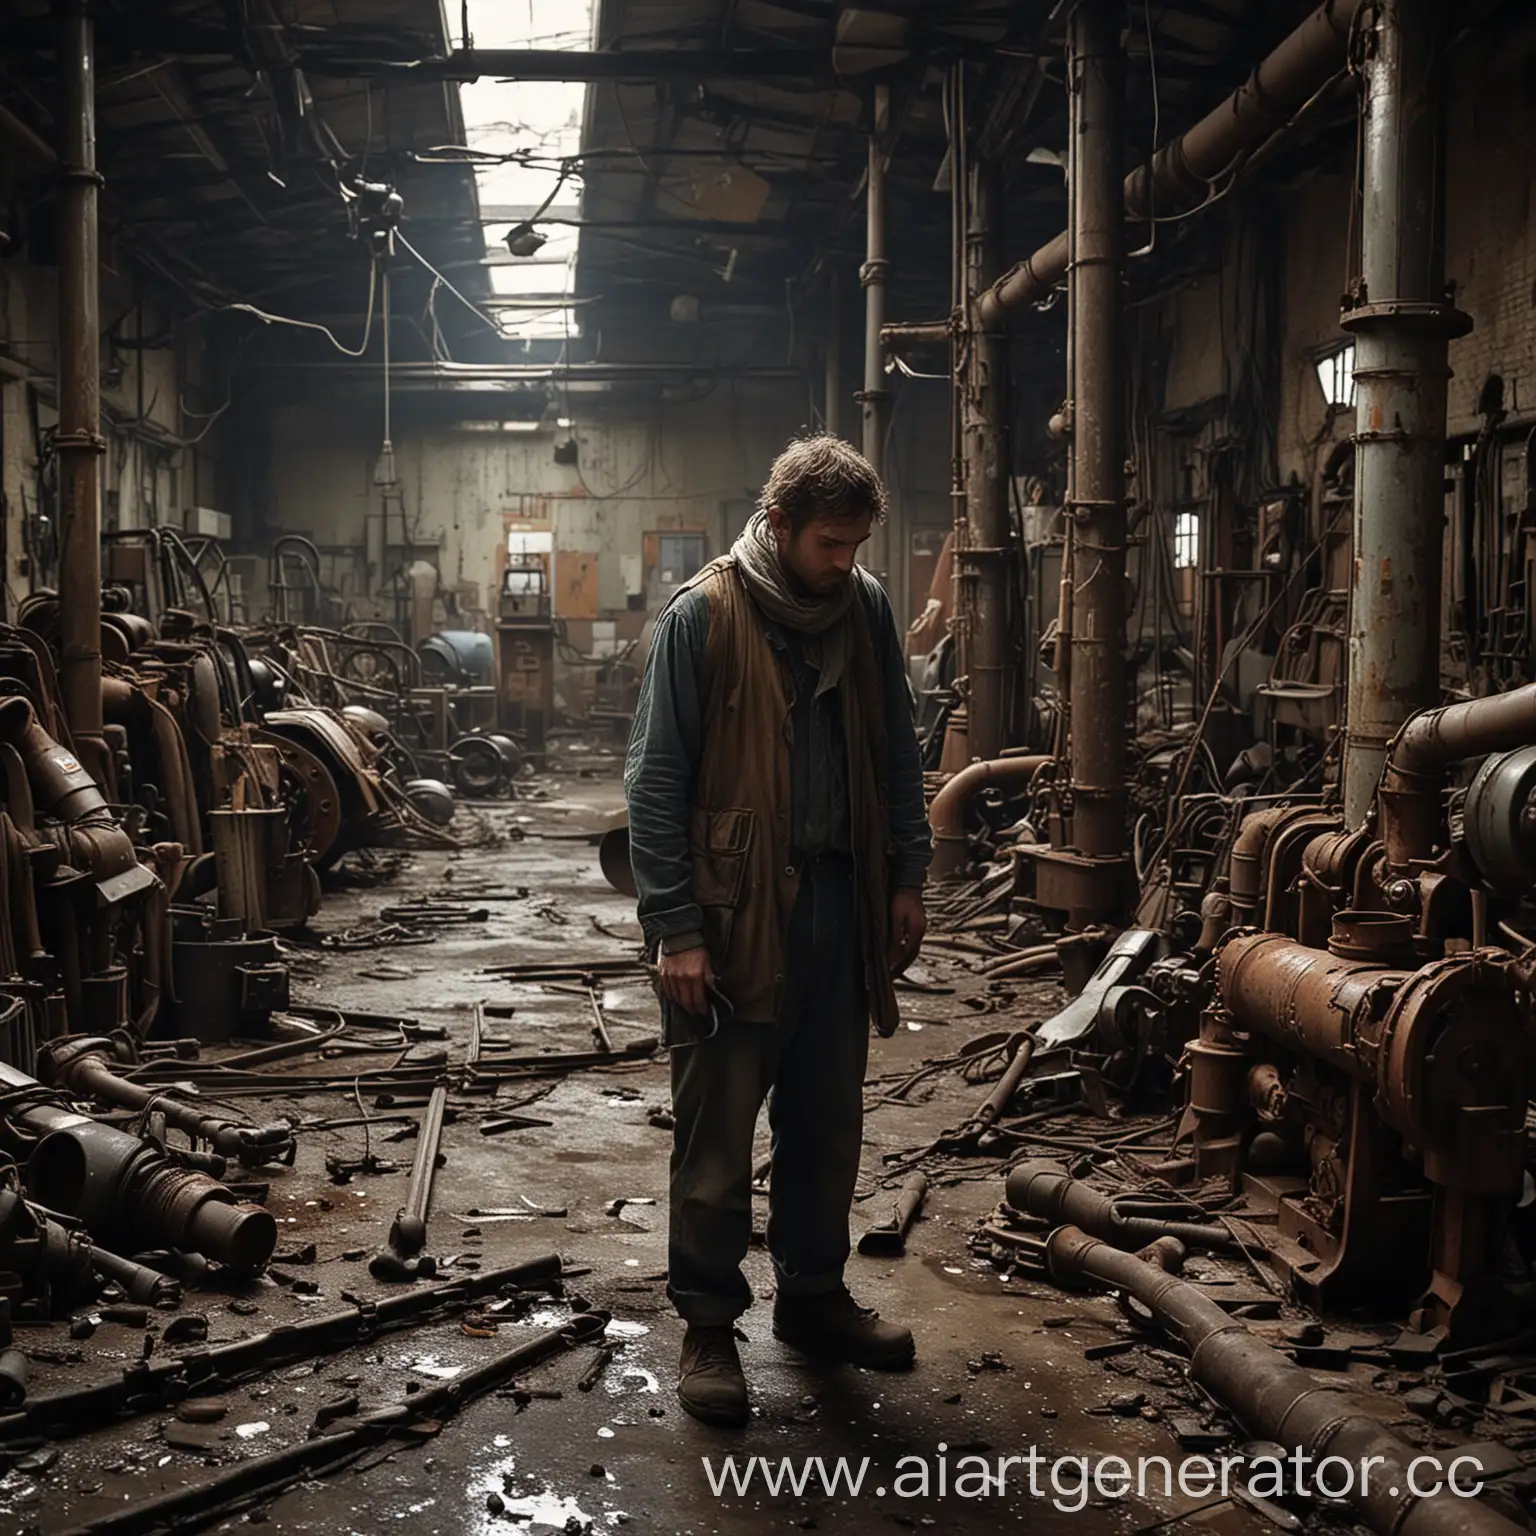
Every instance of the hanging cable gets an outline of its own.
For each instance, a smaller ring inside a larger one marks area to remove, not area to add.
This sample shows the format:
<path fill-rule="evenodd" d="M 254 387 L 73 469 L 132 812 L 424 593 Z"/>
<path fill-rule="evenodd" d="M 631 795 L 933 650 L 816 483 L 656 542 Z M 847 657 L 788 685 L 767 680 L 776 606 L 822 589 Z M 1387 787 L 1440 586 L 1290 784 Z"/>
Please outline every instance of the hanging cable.
<path fill-rule="evenodd" d="M 345 346 L 328 327 L 320 323 L 272 313 L 245 302 L 237 302 L 219 306 L 223 309 L 249 313 L 268 324 L 284 325 L 318 332 L 325 336 L 337 351 L 348 357 L 359 358 L 366 353 L 371 335 L 377 289 L 378 271 L 376 261 L 370 268 L 368 304 L 362 341 L 355 350 Z"/>
<path fill-rule="evenodd" d="M 499 337 L 505 338 L 506 333 L 488 314 L 466 296 L 416 249 L 402 233 L 396 230 L 395 237 L 399 243 L 467 309 L 478 318 Z"/>

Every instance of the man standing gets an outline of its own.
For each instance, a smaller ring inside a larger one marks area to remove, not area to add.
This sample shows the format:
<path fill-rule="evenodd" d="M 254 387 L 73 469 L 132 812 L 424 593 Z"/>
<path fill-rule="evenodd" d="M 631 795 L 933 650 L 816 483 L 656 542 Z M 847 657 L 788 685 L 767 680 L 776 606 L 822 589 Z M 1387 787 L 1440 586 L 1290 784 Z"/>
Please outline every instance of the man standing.
<path fill-rule="evenodd" d="M 756 514 L 729 554 L 702 569 L 674 598 L 657 623 L 626 762 L 631 857 L 647 944 L 657 955 L 676 1121 L 670 1176 L 669 1295 L 687 1325 L 677 1393 L 685 1409 L 707 1423 L 742 1425 L 749 1403 L 733 1326 L 753 1299 L 740 1267 L 751 1239 L 751 1155 L 757 1112 L 768 1095 L 773 1154 L 767 1243 L 776 1275 L 773 1333 L 807 1354 L 890 1370 L 913 1363 L 913 1335 L 857 1305 L 842 1282 L 859 1160 L 869 1018 L 884 1036 L 898 1024 L 893 979 L 915 957 L 926 926 L 921 891 L 932 850 L 901 646 L 885 591 L 856 562 L 856 551 L 885 512 L 885 493 L 871 465 L 844 440 L 824 435 L 793 442 L 773 465 Z"/>

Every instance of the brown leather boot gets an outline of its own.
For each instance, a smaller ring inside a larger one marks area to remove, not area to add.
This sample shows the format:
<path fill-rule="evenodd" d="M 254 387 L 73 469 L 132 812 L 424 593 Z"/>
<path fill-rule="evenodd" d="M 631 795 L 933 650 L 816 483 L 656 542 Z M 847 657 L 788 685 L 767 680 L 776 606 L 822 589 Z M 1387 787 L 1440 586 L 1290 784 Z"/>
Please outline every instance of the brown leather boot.
<path fill-rule="evenodd" d="M 749 1415 L 748 1394 L 733 1327 L 689 1325 L 686 1331 L 682 1349 L 677 1394 L 682 1405 L 689 1414 L 703 1422 L 720 1427 L 741 1427 L 747 1423 Z"/>
<path fill-rule="evenodd" d="M 915 1361 L 915 1343 L 910 1329 L 880 1320 L 876 1311 L 859 1306 L 844 1286 L 825 1295 L 790 1299 L 776 1296 L 773 1318 L 774 1336 L 809 1356 L 842 1361 L 871 1369 L 896 1370 L 909 1368 Z"/>

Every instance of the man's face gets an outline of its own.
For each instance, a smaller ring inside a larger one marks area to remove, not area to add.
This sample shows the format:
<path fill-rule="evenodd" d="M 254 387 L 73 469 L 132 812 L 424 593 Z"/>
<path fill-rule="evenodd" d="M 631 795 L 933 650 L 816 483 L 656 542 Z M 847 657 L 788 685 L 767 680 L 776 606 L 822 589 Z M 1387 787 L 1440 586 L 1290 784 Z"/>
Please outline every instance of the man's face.
<path fill-rule="evenodd" d="M 797 533 L 793 532 L 788 515 L 776 506 L 767 510 L 774 533 L 781 562 L 806 590 L 818 595 L 833 595 L 850 579 L 859 547 L 870 535 L 873 519 L 869 514 L 854 518 L 817 518 L 810 521 Z"/>

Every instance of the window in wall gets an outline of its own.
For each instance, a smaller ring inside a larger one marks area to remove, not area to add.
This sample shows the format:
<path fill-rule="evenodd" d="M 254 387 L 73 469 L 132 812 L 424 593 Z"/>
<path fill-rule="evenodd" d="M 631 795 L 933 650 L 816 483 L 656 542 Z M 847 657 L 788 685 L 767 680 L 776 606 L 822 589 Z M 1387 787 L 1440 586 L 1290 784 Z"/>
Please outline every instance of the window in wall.
<path fill-rule="evenodd" d="M 1317 374 L 1326 403 L 1332 408 L 1353 409 L 1355 402 L 1354 368 L 1355 364 L 1355 344 L 1350 342 L 1317 357 L 1315 365 Z"/>
<path fill-rule="evenodd" d="M 1198 566 L 1200 531 L 1200 520 L 1197 512 L 1181 512 L 1176 515 L 1174 534 L 1174 565 L 1176 569 L 1193 569 Z"/>
<path fill-rule="evenodd" d="M 695 533 L 675 534 L 662 533 L 659 540 L 659 578 L 664 587 L 673 588 L 688 580 L 702 568 L 706 559 L 704 535 Z"/>

